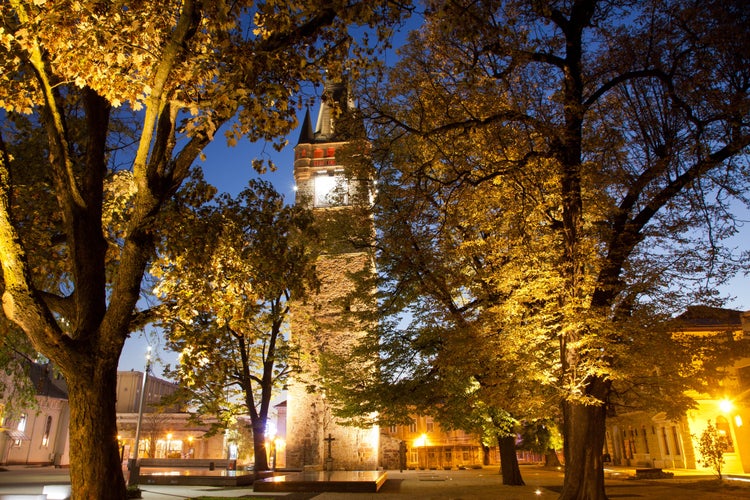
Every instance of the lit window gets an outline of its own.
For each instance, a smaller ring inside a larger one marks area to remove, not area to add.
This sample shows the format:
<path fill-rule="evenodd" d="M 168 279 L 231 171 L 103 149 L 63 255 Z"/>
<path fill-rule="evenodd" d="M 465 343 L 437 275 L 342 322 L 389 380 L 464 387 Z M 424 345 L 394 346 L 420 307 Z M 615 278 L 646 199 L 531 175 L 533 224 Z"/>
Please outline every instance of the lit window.
<path fill-rule="evenodd" d="M 51 428 L 52 422 L 52 416 L 48 416 L 46 420 L 45 429 L 42 440 L 42 446 L 44 447 L 48 447 Z"/>
<path fill-rule="evenodd" d="M 678 435 L 677 428 L 673 425 L 672 430 L 673 438 L 675 451 L 675 455 L 680 455 L 680 440 Z"/>
<path fill-rule="evenodd" d="M 661 431 L 662 429 L 662 434 L 665 451 L 666 456 L 667 455 L 671 455 L 667 436 L 666 428 L 662 426 Z"/>
<path fill-rule="evenodd" d="M 18 425 L 17 426 L 17 430 L 20 431 L 25 431 L 26 424 L 27 420 L 27 418 L 26 414 L 22 414 L 19 419 Z"/>
<path fill-rule="evenodd" d="M 722 416 L 718 416 L 716 419 L 716 428 L 720 436 L 725 439 L 727 447 L 725 451 L 730 453 L 734 453 L 734 448 L 731 436 L 731 432 L 728 420 Z"/>
<path fill-rule="evenodd" d="M 325 207 L 335 205 L 346 205 L 348 201 L 347 183 L 343 175 L 331 171 L 318 173 L 314 178 L 314 207 Z"/>

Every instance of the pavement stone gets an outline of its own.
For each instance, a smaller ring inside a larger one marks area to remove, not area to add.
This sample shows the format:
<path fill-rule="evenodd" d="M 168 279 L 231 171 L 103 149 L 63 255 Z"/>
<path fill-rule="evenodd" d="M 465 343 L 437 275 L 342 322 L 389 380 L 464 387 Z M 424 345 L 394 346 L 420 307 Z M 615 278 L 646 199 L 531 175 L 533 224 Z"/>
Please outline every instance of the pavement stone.
<path fill-rule="evenodd" d="M 504 486 L 497 466 L 475 470 L 427 471 L 387 471 L 388 479 L 378 493 L 255 493 L 248 487 L 231 487 L 141 485 L 142 499 L 147 500 L 178 500 L 209 496 L 217 497 L 298 500 L 389 500 L 393 499 L 424 500 L 511 500 L 556 499 L 562 487 L 563 475 L 562 470 L 548 469 L 533 465 L 523 465 L 521 470 L 526 486 Z M 702 472 L 679 470 L 668 470 L 675 474 L 675 478 L 658 480 L 632 479 L 636 469 L 620 468 L 606 468 L 605 473 L 606 494 L 612 499 L 633 498 L 674 500 L 680 498 L 700 500 L 750 499 L 750 476 L 733 476 L 734 480 L 720 490 L 711 490 L 701 486 L 714 478 Z M 0 494 L 16 493 L 39 494 L 45 484 L 69 484 L 68 470 L 49 467 L 28 467 L 12 466 L 0 468 Z"/>

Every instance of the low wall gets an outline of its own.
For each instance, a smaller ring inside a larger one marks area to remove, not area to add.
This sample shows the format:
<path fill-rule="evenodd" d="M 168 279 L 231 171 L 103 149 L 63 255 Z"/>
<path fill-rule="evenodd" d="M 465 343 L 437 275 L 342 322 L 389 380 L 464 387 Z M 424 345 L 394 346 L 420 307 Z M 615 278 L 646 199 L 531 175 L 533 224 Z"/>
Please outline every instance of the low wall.
<path fill-rule="evenodd" d="M 220 459 L 178 459 L 156 458 L 143 458 L 138 461 L 141 468 L 192 468 L 199 469 L 204 468 L 208 469 L 212 467 L 219 469 L 227 469 L 231 463 L 234 467 L 236 464 L 236 460 Z"/>

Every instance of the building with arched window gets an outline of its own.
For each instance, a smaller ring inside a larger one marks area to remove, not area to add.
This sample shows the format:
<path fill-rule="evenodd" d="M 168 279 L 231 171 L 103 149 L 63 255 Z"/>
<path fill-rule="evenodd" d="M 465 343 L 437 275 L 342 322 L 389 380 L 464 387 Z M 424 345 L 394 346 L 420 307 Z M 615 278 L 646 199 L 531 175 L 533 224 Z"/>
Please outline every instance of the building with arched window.
<path fill-rule="evenodd" d="M 59 373 L 48 363 L 44 364 L 28 362 L 28 375 L 35 390 L 36 407 L 23 408 L 12 415 L 5 412 L 5 401 L 0 398 L 0 464 L 49 465 L 67 465 L 69 460 L 68 429 L 70 416 L 66 383 Z M 6 379 L 6 386 L 15 383 L 10 379 Z"/>
<path fill-rule="evenodd" d="M 696 406 L 678 419 L 669 418 L 665 412 L 650 414 L 646 412 L 635 412 L 608 417 L 604 454 L 605 463 L 609 461 L 615 465 L 677 469 L 702 469 L 698 440 L 710 422 L 725 439 L 727 444 L 724 454 L 725 464 L 721 471 L 728 473 L 750 473 L 750 367 L 750 356 L 728 363 L 724 371 L 725 377 L 719 381 L 706 393 L 700 394 L 696 393 L 688 394 L 696 401 Z M 735 340 L 750 339 L 750 311 L 745 312 L 702 306 L 691 307 L 676 319 L 674 331 L 684 335 L 704 336 L 720 334 L 730 336 Z"/>

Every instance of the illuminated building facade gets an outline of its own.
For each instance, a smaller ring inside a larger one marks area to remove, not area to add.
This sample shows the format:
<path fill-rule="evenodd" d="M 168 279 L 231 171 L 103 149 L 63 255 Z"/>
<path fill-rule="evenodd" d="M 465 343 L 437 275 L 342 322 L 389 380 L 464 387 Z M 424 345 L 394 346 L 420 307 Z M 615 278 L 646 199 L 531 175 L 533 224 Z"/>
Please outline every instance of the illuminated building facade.
<path fill-rule="evenodd" d="M 696 407 L 678 419 L 669 419 L 665 413 L 632 412 L 608 418 L 605 448 L 604 452 L 605 460 L 617 465 L 674 469 L 704 469 L 710 473 L 702 464 L 697 440 L 710 422 L 727 439 L 728 447 L 724 454 L 725 464 L 722 473 L 750 473 L 750 358 L 743 358 L 725 366 L 726 375 L 709 393 L 701 394 L 695 393 L 689 394 L 696 402 Z M 676 334 L 693 335 L 699 336 L 721 334 L 732 337 L 736 340 L 750 341 L 750 311 L 745 312 L 701 306 L 690 308 L 676 319 L 674 330 Z"/>
<path fill-rule="evenodd" d="M 356 307 L 372 307 L 371 304 L 351 304 L 349 298 L 354 286 L 351 275 L 374 270 L 371 251 L 356 247 L 343 233 L 352 227 L 366 236 L 372 232 L 372 221 L 368 211 L 363 215 L 360 196 L 369 197 L 369 179 L 352 179 L 341 160 L 352 143 L 350 132 L 343 124 L 354 110 L 345 84 L 328 82 L 325 87 L 323 99 L 314 131 L 308 110 L 295 151 L 294 174 L 297 192 L 296 202 L 312 209 L 324 242 L 324 249 L 315 264 L 321 288 L 304 301 L 296 301 L 291 308 L 291 340 L 299 350 L 300 371 L 289 385 L 287 404 L 286 465 L 292 468 L 312 468 L 346 470 L 372 470 L 378 468 L 379 432 L 378 428 L 362 428 L 340 425 L 332 415 L 320 382 L 321 366 L 326 355 L 346 352 L 364 329 L 364 325 L 345 321 L 346 312 Z"/>

